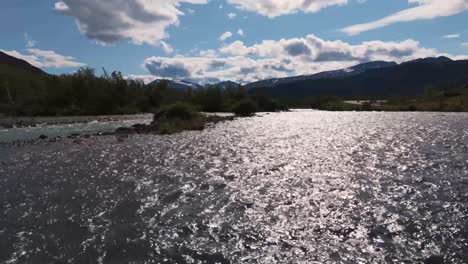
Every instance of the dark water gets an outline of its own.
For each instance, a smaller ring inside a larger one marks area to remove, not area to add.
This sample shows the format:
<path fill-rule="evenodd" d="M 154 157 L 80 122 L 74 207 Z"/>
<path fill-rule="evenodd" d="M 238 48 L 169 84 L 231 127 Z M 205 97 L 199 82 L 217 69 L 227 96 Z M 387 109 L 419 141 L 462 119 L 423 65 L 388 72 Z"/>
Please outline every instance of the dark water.
<path fill-rule="evenodd" d="M 5 146 L 0 149 L 0 262 L 9 263 L 371 263 L 468 263 L 468 114 L 402 113 L 356 113 L 292 112 L 266 115 L 219 124 L 202 132 L 189 132 L 171 136 L 134 136 L 120 142 L 114 137 L 92 138 L 77 142 L 70 140 L 17 147 Z"/>

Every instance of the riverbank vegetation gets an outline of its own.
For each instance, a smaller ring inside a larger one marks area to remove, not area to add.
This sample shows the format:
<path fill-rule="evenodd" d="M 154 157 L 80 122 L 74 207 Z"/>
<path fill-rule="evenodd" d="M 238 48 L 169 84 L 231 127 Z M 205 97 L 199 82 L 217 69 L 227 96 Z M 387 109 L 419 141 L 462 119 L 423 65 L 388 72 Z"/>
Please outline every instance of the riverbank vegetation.
<path fill-rule="evenodd" d="M 252 100 L 247 99 L 237 103 L 234 105 L 232 110 L 235 115 L 243 117 L 246 117 L 254 115 L 257 111 L 258 107 L 256 103 Z"/>
<path fill-rule="evenodd" d="M 436 87 L 428 87 L 423 96 L 403 97 L 347 97 L 345 98 L 333 96 L 326 96 L 308 97 L 299 99 L 289 98 L 284 99 L 283 103 L 293 108 L 302 108 L 323 110 L 330 111 L 422 111 L 445 112 L 468 112 L 468 84 L 458 83 L 447 84 Z"/>
<path fill-rule="evenodd" d="M 177 103 L 169 105 L 163 107 L 154 114 L 153 121 L 149 129 L 159 134 L 171 134 L 187 130 L 203 130 L 207 121 L 206 116 L 200 113 L 194 106 L 187 103 Z"/>
<path fill-rule="evenodd" d="M 89 115 L 111 115 L 145 113 L 154 113 L 168 105 L 180 102 L 193 105 L 198 111 L 207 112 L 233 112 L 241 116 L 248 116 L 257 111 L 273 112 L 286 110 L 290 108 L 309 108 L 333 111 L 468 111 L 468 86 L 464 83 L 459 83 L 436 87 L 428 87 L 425 94 L 419 97 L 365 98 L 346 98 L 331 96 L 320 96 L 300 98 L 288 97 L 269 97 L 258 93 L 254 90 L 247 91 L 243 86 L 230 86 L 223 89 L 216 86 L 193 89 L 179 89 L 170 87 L 168 81 L 160 81 L 146 85 L 142 82 L 125 79 L 121 73 L 115 71 L 110 74 L 103 69 L 101 75 L 97 76 L 94 69 L 88 68 L 83 68 L 72 74 L 52 75 L 30 72 L 7 65 L 0 65 L 0 115 L 15 116 L 66 116 Z"/>
<path fill-rule="evenodd" d="M 83 68 L 74 73 L 59 76 L 33 73 L 6 65 L 0 65 L 0 113 L 15 116 L 54 116 L 130 114 L 146 112 L 154 112 L 166 105 L 182 102 L 192 104 L 199 110 L 205 112 L 230 112 L 237 103 L 246 100 L 253 100 L 257 106 L 256 110 L 263 111 L 277 111 L 286 108 L 271 98 L 249 96 L 246 90 L 241 86 L 222 89 L 216 86 L 196 89 L 184 89 L 170 88 L 167 81 L 162 81 L 146 85 L 141 82 L 125 79 L 120 72 L 107 73 L 104 69 L 102 76 L 96 76 L 95 70 L 90 68 Z"/>
<path fill-rule="evenodd" d="M 452 112 L 468 112 L 468 84 L 466 85 L 450 86 L 446 86 L 439 88 L 434 88 L 432 87 L 428 88 L 424 96 L 417 98 L 405 98 L 391 99 L 383 106 L 382 110 L 387 111 L 429 111 Z"/>
<path fill-rule="evenodd" d="M 235 119 L 234 116 L 228 115 L 207 115 L 199 112 L 196 106 L 186 103 L 179 102 L 172 104 L 163 106 L 153 115 L 153 121 L 149 124 L 136 124 L 130 127 L 121 127 L 116 130 L 114 134 L 118 136 L 125 136 L 131 134 L 158 134 L 162 135 L 169 134 L 173 134 L 185 131 L 194 130 L 203 130 L 209 122 L 212 124 Z"/>

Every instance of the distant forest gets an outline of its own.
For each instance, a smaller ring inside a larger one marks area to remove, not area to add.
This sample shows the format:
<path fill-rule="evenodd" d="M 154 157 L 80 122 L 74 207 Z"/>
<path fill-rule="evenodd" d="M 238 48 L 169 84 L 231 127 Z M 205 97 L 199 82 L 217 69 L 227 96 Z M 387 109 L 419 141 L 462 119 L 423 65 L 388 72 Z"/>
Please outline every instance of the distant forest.
<path fill-rule="evenodd" d="M 80 115 L 99 115 L 130 114 L 154 111 L 162 106 L 178 102 L 188 102 L 198 107 L 200 111 L 213 112 L 229 112 L 236 103 L 250 98 L 255 101 L 260 111 L 275 111 L 284 108 L 275 100 L 263 96 L 253 97 L 249 96 L 242 86 L 221 88 L 215 86 L 197 89 L 182 89 L 170 88 L 165 80 L 147 85 L 139 81 L 125 79 L 120 72 L 115 71 L 111 73 L 104 72 L 101 76 L 96 76 L 94 68 L 83 68 L 72 74 L 66 74 L 58 76 L 32 72 L 9 65 L 0 65 L 0 112 L 8 115 L 33 116 Z"/>
<path fill-rule="evenodd" d="M 153 112 L 165 105 L 180 102 L 191 103 L 201 111 L 210 112 L 230 112 L 238 102 L 249 100 L 255 103 L 258 111 L 274 111 L 285 110 L 289 108 L 310 108 L 335 111 L 370 110 L 401 111 L 468 111 L 468 86 L 463 83 L 455 83 L 448 85 L 435 87 L 429 86 L 425 88 L 424 96 L 382 98 L 378 97 L 357 98 L 330 96 L 308 96 L 298 97 L 272 96 L 264 93 L 257 89 L 247 90 L 241 86 L 221 88 L 216 86 L 194 89 L 178 89 L 169 87 L 167 81 L 161 81 L 146 85 L 141 82 L 125 79 L 120 72 L 115 71 L 111 73 L 104 72 L 101 76 L 96 76 L 94 68 L 83 68 L 72 74 L 52 75 L 30 71 L 10 65 L 0 65 L 0 113 L 5 115 L 22 116 L 46 116 L 130 114 L 146 112 Z M 387 103 L 375 108 L 372 103 L 367 103 L 360 106 L 345 103 L 344 99 L 375 100 L 389 99 Z"/>

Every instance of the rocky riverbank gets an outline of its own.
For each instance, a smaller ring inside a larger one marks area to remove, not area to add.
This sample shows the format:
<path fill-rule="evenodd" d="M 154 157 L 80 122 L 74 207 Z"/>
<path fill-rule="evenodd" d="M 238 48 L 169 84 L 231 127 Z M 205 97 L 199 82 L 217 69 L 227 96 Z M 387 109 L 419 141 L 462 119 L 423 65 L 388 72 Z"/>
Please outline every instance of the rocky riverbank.
<path fill-rule="evenodd" d="M 71 124 L 79 123 L 100 122 L 106 122 L 119 121 L 130 120 L 151 119 L 153 114 L 138 114 L 136 115 L 112 115 L 90 116 L 68 116 L 34 117 L 22 117 L 4 116 L 0 116 L 0 128 L 27 127 L 35 127 L 41 125 L 48 125 Z"/>
<path fill-rule="evenodd" d="M 8 142 L 0 141 L 0 146 L 18 146 L 31 144 L 35 144 L 43 142 L 50 142 L 52 143 L 59 142 L 65 139 L 71 140 L 75 143 L 79 143 L 92 137 L 115 136 L 118 141 L 121 141 L 131 135 L 142 134 L 167 134 L 165 133 L 161 133 L 158 126 L 154 123 L 148 124 L 142 123 L 138 123 L 133 125 L 119 127 L 113 131 L 97 131 L 93 133 L 76 133 L 76 132 L 61 136 L 48 136 L 47 133 L 38 135 L 34 138 L 25 140 L 16 140 Z M 214 115 L 212 114 L 204 116 L 204 122 L 203 126 L 195 130 L 201 130 L 208 126 L 212 126 L 220 122 L 231 121 L 235 119 L 235 117 L 231 115 Z M 153 116 L 143 115 L 138 115 L 138 117 L 148 119 Z M 79 117 L 75 120 L 85 120 L 84 117 Z M 123 118 L 127 116 L 115 117 L 108 117 L 110 118 Z M 178 132 L 186 131 L 184 129 Z M 105 120 L 103 116 L 101 120 Z M 133 120 L 139 120 L 138 118 Z"/>
<path fill-rule="evenodd" d="M 141 134 L 167 134 L 162 132 L 159 129 L 157 122 L 154 122 L 150 124 L 136 124 L 129 127 L 123 127 L 117 128 L 113 134 L 118 135 Z M 207 125 L 211 125 L 222 122 L 234 120 L 235 116 L 226 116 L 210 115 L 205 117 L 205 122 L 206 122 L 204 126 L 200 126 L 192 130 L 202 130 Z M 187 130 L 191 130 L 193 129 L 189 129 Z"/>

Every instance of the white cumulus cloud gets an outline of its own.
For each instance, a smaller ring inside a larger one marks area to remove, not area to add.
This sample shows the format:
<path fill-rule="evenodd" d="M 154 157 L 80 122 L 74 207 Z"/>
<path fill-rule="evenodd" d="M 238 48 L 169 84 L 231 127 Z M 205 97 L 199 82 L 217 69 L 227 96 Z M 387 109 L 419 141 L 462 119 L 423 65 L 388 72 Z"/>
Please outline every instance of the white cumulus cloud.
<path fill-rule="evenodd" d="M 197 56 L 153 57 L 145 59 L 144 66 L 152 76 L 159 78 L 182 79 L 201 83 L 231 80 L 244 83 L 264 79 L 284 77 L 295 75 L 306 75 L 324 71 L 346 68 L 360 63 L 379 60 L 401 62 L 424 57 L 431 57 L 443 55 L 458 59 L 462 57 L 438 53 L 437 50 L 421 47 L 420 43 L 410 39 L 397 42 L 369 41 L 354 45 L 341 41 L 327 41 L 312 34 L 302 38 L 297 38 L 274 40 L 265 40 L 255 45 L 247 45 L 241 41 L 235 41 L 220 48 L 218 52 L 214 50 L 201 51 Z"/>
<path fill-rule="evenodd" d="M 141 44 L 145 43 L 155 45 L 161 40 L 169 36 L 166 32 L 166 28 L 171 25 L 177 25 L 179 22 L 178 16 L 185 14 L 178 8 L 181 3 L 200 4 L 206 4 L 209 0 L 159 0 L 155 1 L 149 0 L 107 0 L 103 1 L 79 0 L 63 0 L 55 3 L 55 8 L 56 12 L 74 17 L 81 32 L 91 39 L 103 44 L 112 44 L 124 40 L 129 40 L 136 44 Z"/>
<path fill-rule="evenodd" d="M 250 46 L 246 46 L 242 41 L 236 41 L 222 47 L 220 51 L 225 54 L 240 56 L 246 56 L 284 58 L 299 60 L 306 62 L 352 61 L 370 61 L 383 60 L 400 62 L 417 58 L 432 56 L 438 53 L 434 50 L 420 47 L 419 42 L 410 39 L 405 41 L 397 42 L 370 41 L 355 45 L 349 44 L 340 40 L 332 41 L 326 41 L 314 35 L 309 35 L 304 38 L 281 39 L 277 41 L 273 40 L 265 40 L 261 43 Z"/>

